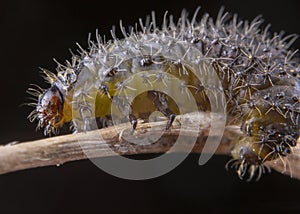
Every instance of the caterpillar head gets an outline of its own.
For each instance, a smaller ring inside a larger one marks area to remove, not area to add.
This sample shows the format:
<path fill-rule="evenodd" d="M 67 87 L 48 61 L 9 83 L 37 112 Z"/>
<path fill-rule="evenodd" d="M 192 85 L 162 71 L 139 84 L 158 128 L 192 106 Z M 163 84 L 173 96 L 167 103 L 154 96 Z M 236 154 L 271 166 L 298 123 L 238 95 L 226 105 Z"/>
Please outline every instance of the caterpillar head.
<path fill-rule="evenodd" d="M 60 127 L 63 123 L 63 112 L 64 100 L 62 92 L 59 89 L 56 85 L 53 85 L 43 93 L 39 95 L 38 102 L 36 108 L 36 117 L 38 120 L 38 128 L 44 128 L 44 134 L 47 135 L 52 134 L 50 133 L 55 133 L 58 127 Z"/>
<path fill-rule="evenodd" d="M 67 65 L 70 67 L 63 67 L 65 68 L 64 72 L 60 71 L 57 74 L 57 75 L 45 69 L 40 69 L 44 79 L 51 85 L 48 89 L 43 89 L 37 85 L 33 84 L 34 87 L 27 90 L 27 93 L 34 96 L 30 98 L 35 101 L 32 103 L 26 103 L 30 106 L 33 106 L 35 109 L 29 114 L 28 119 L 32 122 L 37 119 L 38 121 L 37 129 L 44 129 L 44 135 L 58 134 L 58 128 L 62 126 L 65 122 L 69 122 L 72 114 L 71 107 L 70 103 L 68 105 L 67 89 L 74 81 L 74 69 L 71 69 L 72 65 Z M 64 65 L 58 64 L 59 68 Z"/>

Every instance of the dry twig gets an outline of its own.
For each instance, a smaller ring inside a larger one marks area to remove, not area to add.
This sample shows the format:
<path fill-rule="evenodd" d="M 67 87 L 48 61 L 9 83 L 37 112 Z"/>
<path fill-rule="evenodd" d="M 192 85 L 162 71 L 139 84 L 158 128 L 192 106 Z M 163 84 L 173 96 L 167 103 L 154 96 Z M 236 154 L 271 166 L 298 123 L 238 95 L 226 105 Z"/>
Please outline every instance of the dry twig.
<path fill-rule="evenodd" d="M 26 169 L 44 166 L 62 164 L 67 162 L 76 160 L 87 159 L 86 153 L 88 153 L 89 158 L 94 157 L 100 157 L 113 156 L 119 154 L 124 155 L 128 155 L 152 153 L 163 153 L 169 151 L 176 140 L 179 134 L 181 126 L 180 125 L 183 120 L 192 124 L 196 118 L 200 123 L 200 130 L 198 130 L 191 125 L 191 127 L 183 127 L 180 134 L 187 138 L 187 143 L 189 138 L 197 137 L 196 143 L 192 151 L 194 153 L 201 153 L 209 132 L 211 119 L 209 113 L 200 113 L 197 117 L 193 114 L 178 116 L 170 130 L 165 131 L 161 137 L 161 130 L 163 130 L 167 122 L 163 121 L 149 123 L 140 124 L 133 135 L 128 134 L 131 129 L 130 124 L 121 124 L 117 126 L 88 132 L 54 137 L 12 145 L 8 144 L 0 147 L 0 174 Z M 232 147 L 232 140 L 241 134 L 238 126 L 227 126 L 225 130 L 222 140 L 215 154 L 229 154 Z M 300 168 L 298 163 L 300 162 L 300 150 L 296 149 L 295 153 L 289 157 L 290 164 L 287 168 L 286 174 L 293 172 L 293 177 L 300 179 Z M 146 145 L 133 144 L 129 142 L 130 138 L 141 139 L 148 136 L 160 138 L 156 142 Z M 278 171 L 283 171 L 284 165 L 281 163 L 267 163 L 273 168 Z M 175 152 L 185 152 L 184 145 L 180 148 L 183 150 Z M 118 130 L 123 130 L 121 138 Z M 211 133 L 211 135 L 217 137 L 218 133 Z M 103 141 L 98 139 L 101 134 Z M 80 144 L 78 141 L 80 138 Z"/>

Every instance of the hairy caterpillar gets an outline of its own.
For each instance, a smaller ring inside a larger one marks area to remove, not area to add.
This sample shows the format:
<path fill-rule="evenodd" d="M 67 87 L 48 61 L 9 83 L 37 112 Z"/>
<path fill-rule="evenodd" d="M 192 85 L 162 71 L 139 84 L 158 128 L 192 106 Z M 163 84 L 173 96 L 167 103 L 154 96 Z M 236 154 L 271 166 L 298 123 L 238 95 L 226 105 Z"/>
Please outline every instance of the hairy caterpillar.
<path fill-rule="evenodd" d="M 211 107 L 205 90 L 211 90 L 215 93 L 224 92 L 227 104 L 226 111 L 231 119 L 228 124 L 240 125 L 244 134 L 242 138 L 236 140 L 232 153 L 233 159 L 229 164 L 237 169 L 240 179 L 247 175 L 251 179 L 257 171 L 258 179 L 264 170 L 264 162 L 279 159 L 290 154 L 296 145 L 299 134 L 300 91 L 299 78 L 299 59 L 290 48 L 297 36 L 293 35 L 285 36 L 281 33 L 269 36 L 269 25 L 264 29 L 259 28 L 262 22 L 259 16 L 251 22 L 245 21 L 239 21 L 236 15 L 229 19 L 229 15 L 221 9 L 215 22 L 206 14 L 197 22 L 198 9 L 190 21 L 185 10 L 175 25 L 172 15 L 168 19 L 166 14 L 161 28 L 157 27 L 154 15 L 144 23 L 140 20 L 140 30 L 132 28 L 127 33 L 121 23 L 121 31 L 124 36 L 124 40 L 118 40 L 112 30 L 113 41 L 105 42 L 98 34 L 96 42 L 89 41 L 89 49 L 85 50 L 80 47 L 79 55 L 73 55 L 72 60 L 64 65 L 58 64 L 57 75 L 43 69 L 45 78 L 52 86 L 48 89 L 29 89 L 30 93 L 38 97 L 35 110 L 28 116 L 31 121 L 38 119 L 38 128 L 43 128 L 45 135 L 56 133 L 59 127 L 68 122 L 72 122 L 73 131 L 89 129 L 89 120 L 93 112 L 97 118 L 99 127 L 105 127 L 112 123 L 113 117 L 121 120 L 126 117 L 135 129 L 138 118 L 148 118 L 151 112 L 157 110 L 168 118 L 166 129 L 170 128 L 175 117 L 179 113 L 178 106 L 189 107 L 184 105 L 191 93 L 199 111 L 210 111 Z M 196 74 L 206 77 L 208 72 L 215 72 L 222 83 L 222 88 L 209 79 L 209 84 L 198 79 Z M 177 91 L 183 94 L 180 103 L 174 101 L 168 95 L 173 91 Z M 146 85 L 153 88 L 138 95 L 132 103 L 131 93 L 142 90 Z M 84 121 L 81 128 L 74 115 L 76 115 Z M 118 107 L 116 117 L 112 112 L 113 104 Z M 172 85 L 173 79 L 179 79 L 181 84 Z M 95 109 L 91 109 L 89 103 L 96 103 Z M 197 69 L 190 65 L 199 65 Z M 133 83 L 134 87 L 128 83 Z"/>

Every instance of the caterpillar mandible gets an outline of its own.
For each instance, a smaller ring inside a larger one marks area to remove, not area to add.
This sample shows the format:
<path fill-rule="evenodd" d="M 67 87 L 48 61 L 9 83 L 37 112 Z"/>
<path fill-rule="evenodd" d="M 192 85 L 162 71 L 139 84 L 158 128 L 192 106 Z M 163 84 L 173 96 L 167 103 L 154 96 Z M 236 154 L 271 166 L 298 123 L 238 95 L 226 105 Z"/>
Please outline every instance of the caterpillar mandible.
<path fill-rule="evenodd" d="M 113 40 L 107 42 L 97 33 L 96 42 L 89 41 L 89 49 L 85 50 L 79 46 L 79 55 L 73 54 L 72 60 L 64 65 L 58 63 L 57 75 L 43 69 L 45 79 L 52 85 L 47 89 L 29 89 L 29 93 L 38 98 L 33 111 L 28 117 L 31 121 L 38 120 L 38 128 L 43 128 L 45 135 L 55 134 L 62 125 L 68 122 L 72 122 L 72 128 L 74 132 L 88 129 L 90 113 L 94 111 L 98 123 L 98 127 L 102 128 L 113 124 L 113 117 L 120 119 L 127 118 L 135 129 L 139 118 L 148 118 L 152 111 L 158 111 L 168 118 L 166 129 L 172 128 L 172 122 L 179 113 L 178 104 L 184 107 L 185 101 L 190 93 L 195 100 L 199 111 L 210 111 L 210 105 L 205 90 L 220 90 L 225 93 L 226 103 L 226 113 L 233 119 L 226 123 L 233 125 L 239 125 L 244 135 L 235 141 L 232 151 L 232 159 L 227 166 L 235 167 L 240 178 L 247 176 L 252 179 L 256 172 L 258 179 L 265 170 L 264 163 L 271 160 L 279 159 L 292 153 L 299 137 L 300 89 L 299 72 L 300 74 L 299 57 L 296 51 L 291 50 L 292 43 L 297 39 L 296 35 L 285 36 L 281 33 L 271 36 L 269 32 L 269 25 L 263 29 L 261 25 L 263 20 L 259 17 L 251 21 L 240 21 L 236 14 L 230 15 L 221 9 L 215 22 L 207 13 L 197 22 L 199 7 L 190 20 L 185 9 L 176 24 L 172 15 L 165 14 L 162 27 L 157 26 L 154 14 L 144 22 L 139 20 L 140 27 L 131 28 L 127 32 L 121 23 L 119 24 L 125 39 L 119 40 L 112 29 Z M 213 80 L 206 84 L 198 79 L 197 75 L 204 76 L 210 72 L 215 72 L 220 80 L 222 86 L 215 85 Z M 175 103 L 167 94 L 175 89 L 184 94 L 181 103 Z M 130 92 L 141 90 L 147 85 L 153 88 L 142 93 L 131 102 Z M 74 117 L 74 104 L 78 115 L 85 121 L 81 128 Z M 112 105 L 118 106 L 118 116 L 112 114 L 111 109 Z M 173 85 L 171 76 L 180 80 L 180 87 Z M 91 110 L 89 103 L 96 103 L 95 109 Z M 128 84 L 128 79 L 133 82 L 134 86 Z M 189 64 L 198 65 L 197 69 Z M 165 88 L 158 91 L 156 87 Z M 93 98 L 88 94 L 94 94 Z"/>

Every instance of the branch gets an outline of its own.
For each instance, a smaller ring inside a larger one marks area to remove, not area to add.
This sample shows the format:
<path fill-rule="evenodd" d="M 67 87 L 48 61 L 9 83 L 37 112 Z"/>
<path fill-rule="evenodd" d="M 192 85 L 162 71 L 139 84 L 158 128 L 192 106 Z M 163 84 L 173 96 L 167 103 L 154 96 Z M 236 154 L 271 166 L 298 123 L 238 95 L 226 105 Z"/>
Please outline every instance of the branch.
<path fill-rule="evenodd" d="M 300 143 L 299 141 L 295 149 L 294 147 L 293 153 L 284 158 L 283 159 L 283 160 L 278 159 L 274 161 L 266 162 L 266 165 L 279 172 L 291 176 L 289 177 L 295 178 L 300 180 Z"/>
<path fill-rule="evenodd" d="M 26 169 L 38 167 L 62 164 L 71 161 L 79 160 L 88 158 L 86 152 L 90 158 L 113 156 L 118 154 L 123 155 L 128 155 L 152 153 L 163 153 L 170 150 L 179 135 L 183 136 L 187 139 L 186 144 L 181 146 L 181 150 L 175 152 L 185 152 L 185 146 L 187 146 L 191 138 L 198 137 L 192 152 L 195 153 L 201 153 L 210 130 L 211 114 L 207 113 L 198 113 L 196 118 L 195 114 L 189 114 L 177 116 L 170 130 L 164 132 L 161 137 L 161 131 L 166 127 L 166 121 L 155 122 L 139 124 L 134 134 L 130 134 L 131 126 L 127 123 L 112 127 L 82 133 L 66 135 L 54 137 L 12 145 L 10 144 L 0 147 L 0 174 Z M 239 127 L 235 126 L 226 126 L 220 145 L 215 153 L 229 155 L 232 148 L 232 140 L 241 135 Z M 294 177 L 300 179 L 300 158 L 298 154 L 300 154 L 300 148 L 295 153 L 289 157 L 291 167 L 287 167 L 286 174 L 291 174 L 291 170 Z M 148 136 L 159 139 L 157 141 L 148 145 L 134 144 L 130 143 L 132 139 L 143 139 Z M 268 164 L 277 171 L 283 171 L 285 166 L 281 163 L 274 164 L 270 163 Z M 200 129 L 193 127 L 193 120 L 200 121 Z M 189 123 L 190 127 L 181 127 L 182 122 Z M 218 133 L 210 133 L 214 137 L 218 137 Z M 122 130 L 120 135 L 118 130 Z M 103 140 L 99 140 L 100 135 Z"/>

